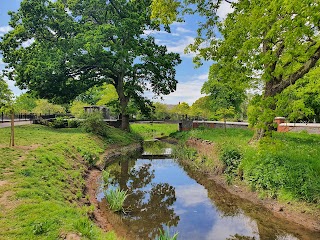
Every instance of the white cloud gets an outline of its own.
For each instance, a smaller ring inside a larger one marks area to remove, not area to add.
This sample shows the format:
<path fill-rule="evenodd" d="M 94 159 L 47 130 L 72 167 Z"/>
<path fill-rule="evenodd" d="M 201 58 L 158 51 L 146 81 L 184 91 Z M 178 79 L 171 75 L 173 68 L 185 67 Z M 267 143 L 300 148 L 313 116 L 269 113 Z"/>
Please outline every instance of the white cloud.
<path fill-rule="evenodd" d="M 9 26 L 1 26 L 0 29 L 0 37 L 3 36 L 5 35 L 3 34 L 5 34 L 11 30 L 13 29 Z"/>
<path fill-rule="evenodd" d="M 183 27 L 179 26 L 176 28 L 177 33 L 178 32 L 183 33 L 191 33 L 192 31 Z"/>
<path fill-rule="evenodd" d="M 226 1 L 222 1 L 222 2 L 219 9 L 217 10 L 217 14 L 221 19 L 225 19 L 228 13 L 232 13 L 233 11 L 233 7 L 232 9 L 231 4 Z"/>
<path fill-rule="evenodd" d="M 194 37 L 188 36 L 186 36 L 177 41 L 169 40 L 165 40 L 157 39 L 156 42 L 163 45 L 166 45 L 169 52 L 173 52 L 178 53 L 183 57 L 187 57 L 192 58 L 195 56 L 195 53 L 191 53 L 185 54 L 184 51 L 186 47 L 194 42 Z"/>
<path fill-rule="evenodd" d="M 22 45 L 23 48 L 29 47 L 32 43 L 35 43 L 33 42 L 35 41 L 33 37 L 32 39 L 30 39 L 26 41 L 23 42 Z"/>
<path fill-rule="evenodd" d="M 163 103 L 170 104 L 177 104 L 180 102 L 185 102 L 191 105 L 198 99 L 206 95 L 202 94 L 201 93 L 201 89 L 204 83 L 208 78 L 208 74 L 200 74 L 202 75 L 195 76 L 191 76 L 189 81 L 181 82 L 177 84 L 177 90 L 169 95 L 163 96 L 163 101 L 159 99 L 154 99 L 154 101 L 165 102 Z M 152 99 L 153 95 L 151 92 L 148 92 L 144 95 Z"/>
<path fill-rule="evenodd" d="M 203 204 L 207 202 L 207 192 L 204 188 L 204 187 L 197 185 L 199 184 L 195 184 L 193 185 L 189 185 L 187 189 L 185 186 L 177 186 L 175 192 L 176 190 L 176 196 L 178 200 L 183 202 L 182 203 L 184 207 L 188 207 L 195 206 L 199 204 Z"/>

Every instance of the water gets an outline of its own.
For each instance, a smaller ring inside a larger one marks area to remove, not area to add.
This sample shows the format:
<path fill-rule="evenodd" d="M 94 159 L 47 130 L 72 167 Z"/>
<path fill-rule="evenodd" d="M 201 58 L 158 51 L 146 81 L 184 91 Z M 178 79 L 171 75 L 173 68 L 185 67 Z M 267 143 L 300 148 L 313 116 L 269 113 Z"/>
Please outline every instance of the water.
<path fill-rule="evenodd" d="M 294 239 L 318 239 L 319 235 L 307 232 L 294 224 L 280 222 L 269 212 L 261 208 L 228 193 L 223 189 L 199 174 L 195 170 L 185 169 L 174 160 L 169 158 L 161 159 L 147 159 L 139 158 L 130 160 L 122 160 L 111 165 L 107 168 L 111 172 L 112 186 L 127 190 L 129 195 L 125 204 L 126 213 L 121 215 L 116 224 L 120 224 L 125 229 L 128 238 L 137 239 L 155 239 L 160 230 L 166 230 L 172 234 L 179 232 L 178 239 Z M 101 202 L 104 196 L 102 189 L 97 196 Z"/>

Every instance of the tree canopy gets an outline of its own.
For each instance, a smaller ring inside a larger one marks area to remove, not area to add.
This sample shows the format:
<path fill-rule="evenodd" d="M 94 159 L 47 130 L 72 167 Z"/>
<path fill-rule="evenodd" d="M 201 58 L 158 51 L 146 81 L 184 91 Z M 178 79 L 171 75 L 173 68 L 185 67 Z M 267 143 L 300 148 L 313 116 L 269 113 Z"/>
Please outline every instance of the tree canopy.
<path fill-rule="evenodd" d="M 320 3 L 316 1 L 304 0 L 240 0 L 236 1 L 222 0 L 189 0 L 185 1 L 178 1 L 181 7 L 184 3 L 197 5 L 186 12 L 200 14 L 206 19 L 199 24 L 198 35 L 194 43 L 189 46 L 187 50 L 197 52 L 196 62 L 200 63 L 202 59 L 215 61 L 213 65 L 218 65 L 215 70 L 217 75 L 225 75 L 230 83 L 236 81 L 241 85 L 245 83 L 247 89 L 256 86 L 262 86 L 263 92 L 261 107 L 270 109 L 269 114 L 274 115 L 276 96 L 281 93 L 288 87 L 294 84 L 311 70 L 319 66 L 320 50 L 319 26 L 320 16 Z M 229 3 L 233 11 L 223 19 L 218 15 L 219 8 L 224 3 Z M 270 127 L 272 118 L 262 120 L 261 126 Z M 164 4 L 167 0 L 159 0 Z"/>
<path fill-rule="evenodd" d="M 146 90 L 152 90 L 155 95 L 168 94 L 176 89 L 175 68 L 181 61 L 179 55 L 174 53 L 168 53 L 166 47 L 156 44 L 154 37 L 144 35 L 144 30 L 160 30 L 159 21 L 150 20 L 152 0 L 135 1 L 115 0 L 104 1 L 98 0 L 58 0 L 54 2 L 49 0 L 23 0 L 18 12 L 10 12 L 11 18 L 10 25 L 13 29 L 3 37 L 0 47 L 4 56 L 3 60 L 9 64 L 6 74 L 10 79 L 14 79 L 20 87 L 29 89 L 34 92 L 40 97 L 50 99 L 56 102 L 68 102 L 93 86 L 105 83 L 112 84 L 117 92 L 121 109 L 123 123 L 122 128 L 128 130 L 128 118 L 127 107 L 130 99 L 134 99 L 141 108 L 146 101 L 142 93 Z"/>
<path fill-rule="evenodd" d="M 6 82 L 2 77 L 0 74 L 0 110 L 4 110 L 3 108 L 9 104 L 11 102 L 13 95 L 8 86 Z"/>

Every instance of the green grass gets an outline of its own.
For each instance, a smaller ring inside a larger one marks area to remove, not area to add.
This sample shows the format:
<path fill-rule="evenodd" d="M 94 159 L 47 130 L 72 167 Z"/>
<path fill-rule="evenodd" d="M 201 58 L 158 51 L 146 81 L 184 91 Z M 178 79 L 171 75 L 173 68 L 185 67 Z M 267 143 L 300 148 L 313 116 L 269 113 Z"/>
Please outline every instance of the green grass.
<path fill-rule="evenodd" d="M 124 191 L 119 188 L 114 188 L 116 189 L 109 189 L 105 191 L 105 196 L 111 210 L 115 212 L 118 212 L 123 210 L 123 206 L 124 202 L 128 195 L 127 196 L 127 191 Z"/>
<path fill-rule="evenodd" d="M 136 134 L 139 134 L 145 140 L 151 140 L 151 139 L 163 137 L 168 136 L 173 133 L 177 131 L 178 131 L 178 124 L 161 124 L 157 123 L 145 124 L 140 124 L 136 123 L 130 125 L 131 131 Z"/>
<path fill-rule="evenodd" d="M 252 190 L 257 191 L 263 196 L 267 196 L 281 200 L 288 201 L 296 200 L 315 204 L 319 207 L 320 199 L 320 136 L 303 133 L 274 133 L 273 138 L 264 139 L 258 143 L 252 144 L 248 144 L 253 134 L 251 130 L 235 129 L 229 129 L 225 133 L 223 129 L 198 129 L 187 132 L 179 132 L 174 135 L 183 142 L 192 137 L 212 141 L 215 147 L 219 153 L 220 159 L 225 164 L 224 171 L 227 176 L 227 180 L 231 181 L 234 176 L 239 178 L 250 186 Z M 239 157 L 233 159 L 233 155 L 236 150 Z"/>
<path fill-rule="evenodd" d="M 176 240 L 178 236 L 178 233 L 175 233 L 172 237 L 170 234 L 169 230 L 164 231 L 160 230 L 160 232 L 158 236 L 157 235 L 156 240 Z"/>
<path fill-rule="evenodd" d="M 5 197 L 0 203 L 0 239 L 62 239 L 69 233 L 75 233 L 86 239 L 115 239 L 114 232 L 106 233 L 102 232 L 88 217 L 93 208 L 81 203 L 87 201 L 87 197 L 83 192 L 85 184 L 84 176 L 91 163 L 88 156 L 100 156 L 111 143 L 115 143 L 119 145 L 125 145 L 135 140 L 133 136 L 114 129 L 108 138 L 103 138 L 90 134 L 84 133 L 79 129 L 54 129 L 38 125 L 16 127 L 16 148 L 7 148 L 10 128 L 0 128 L 0 153 L 1 157 L 0 166 L 0 181 L 5 182 L 0 187 L 0 195 Z"/>

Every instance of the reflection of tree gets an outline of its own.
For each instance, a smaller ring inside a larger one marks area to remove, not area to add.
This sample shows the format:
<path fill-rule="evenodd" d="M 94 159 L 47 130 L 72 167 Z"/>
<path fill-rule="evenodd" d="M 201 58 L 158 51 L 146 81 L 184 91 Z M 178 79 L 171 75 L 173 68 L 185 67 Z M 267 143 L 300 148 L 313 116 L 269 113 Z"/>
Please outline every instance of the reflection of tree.
<path fill-rule="evenodd" d="M 119 184 L 120 188 L 128 191 L 128 196 L 125 203 L 125 208 L 128 209 L 128 213 L 123 220 L 126 225 L 128 225 L 133 232 L 143 239 L 150 238 L 154 239 L 159 232 L 159 229 L 163 230 L 164 225 L 171 226 L 178 226 L 179 218 L 171 207 L 176 200 L 175 193 L 175 188 L 166 183 L 162 183 L 156 184 L 151 182 L 155 176 L 154 172 L 151 168 L 151 163 L 145 164 L 137 168 L 131 167 L 130 171 L 129 169 L 132 164 L 128 161 L 120 161 L 121 166 L 113 169 L 111 173 L 114 180 L 114 184 Z"/>

